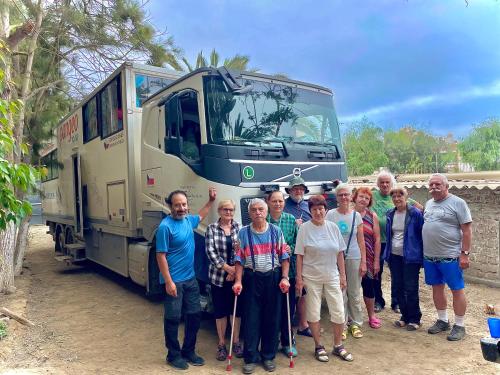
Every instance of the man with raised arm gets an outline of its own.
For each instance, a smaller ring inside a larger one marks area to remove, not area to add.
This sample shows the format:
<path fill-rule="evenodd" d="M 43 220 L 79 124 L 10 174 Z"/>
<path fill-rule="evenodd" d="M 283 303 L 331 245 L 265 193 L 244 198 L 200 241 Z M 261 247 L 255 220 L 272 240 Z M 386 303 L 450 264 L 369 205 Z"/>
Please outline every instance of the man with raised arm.
<path fill-rule="evenodd" d="M 202 220 L 206 217 L 216 198 L 216 192 L 215 188 L 209 188 L 209 200 L 199 211 L 197 216 L 189 214 L 187 194 L 180 190 L 172 191 L 166 199 L 166 203 L 170 208 L 171 214 L 163 219 L 158 228 L 156 236 L 156 257 L 160 271 L 160 283 L 164 283 L 166 294 L 164 304 L 164 328 L 165 344 L 168 350 L 167 362 L 175 368 L 184 370 L 189 368 L 188 362 L 195 366 L 204 365 L 204 359 L 195 353 L 196 338 L 200 325 L 201 314 L 200 295 L 198 283 L 195 276 L 194 263 L 195 244 L 194 239 L 194 230 Z M 178 329 L 182 313 L 185 317 L 185 332 L 182 350 L 178 340 Z"/>

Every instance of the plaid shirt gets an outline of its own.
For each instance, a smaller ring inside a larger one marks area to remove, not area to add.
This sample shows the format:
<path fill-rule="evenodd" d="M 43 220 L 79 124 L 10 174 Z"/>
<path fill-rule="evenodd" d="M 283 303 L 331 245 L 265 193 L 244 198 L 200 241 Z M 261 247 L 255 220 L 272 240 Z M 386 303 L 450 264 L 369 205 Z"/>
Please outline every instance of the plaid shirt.
<path fill-rule="evenodd" d="M 278 226 L 282 231 L 284 238 L 285 242 L 289 245 L 291 250 L 290 259 L 289 278 L 295 278 L 296 272 L 296 265 L 295 246 L 298 229 L 295 218 L 294 216 L 288 213 L 283 212 L 278 221 L 275 221 L 268 213 L 267 221 Z"/>
<path fill-rule="evenodd" d="M 228 252 L 226 240 L 226 234 L 219 224 L 220 220 L 207 226 L 205 237 L 205 247 L 206 253 L 210 261 L 209 268 L 209 277 L 211 284 L 222 287 L 228 272 L 223 270 L 224 264 L 234 265 L 234 249 L 232 249 L 232 255 L 231 259 L 227 259 Z M 240 229 L 240 225 L 235 221 L 233 219 L 231 226 L 230 235 L 232 239 L 233 243 L 238 240 L 238 233 Z"/>

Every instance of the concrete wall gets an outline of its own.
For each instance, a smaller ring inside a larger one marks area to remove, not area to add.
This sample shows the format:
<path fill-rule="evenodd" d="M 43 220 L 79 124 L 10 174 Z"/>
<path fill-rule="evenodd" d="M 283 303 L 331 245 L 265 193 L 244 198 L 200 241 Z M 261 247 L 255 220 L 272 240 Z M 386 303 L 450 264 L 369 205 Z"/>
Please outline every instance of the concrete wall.
<path fill-rule="evenodd" d="M 474 187 L 467 187 L 457 188 L 451 187 L 450 192 L 464 199 L 470 207 L 473 219 L 473 236 L 471 256 L 470 255 L 471 264 L 470 268 L 465 272 L 466 279 L 494 286 L 500 287 L 500 187 L 493 190 L 489 188 L 478 189 Z M 414 187 L 409 189 L 409 193 L 412 198 L 424 204 L 430 197 L 425 187 Z"/>

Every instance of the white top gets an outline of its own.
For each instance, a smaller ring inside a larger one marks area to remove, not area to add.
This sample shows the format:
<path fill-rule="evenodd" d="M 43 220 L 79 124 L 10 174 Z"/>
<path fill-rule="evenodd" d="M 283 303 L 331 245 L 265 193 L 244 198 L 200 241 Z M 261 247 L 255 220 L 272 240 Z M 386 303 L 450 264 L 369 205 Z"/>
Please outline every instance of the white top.
<path fill-rule="evenodd" d="M 310 221 L 301 225 L 298 232 L 295 249 L 295 254 L 303 255 L 303 260 L 302 277 L 318 282 L 327 282 L 338 281 L 339 275 L 337 264 L 337 257 L 338 253 L 345 250 L 346 246 L 342 236 L 338 227 L 335 223 L 325 220 L 324 224 L 319 226 Z"/>
<path fill-rule="evenodd" d="M 403 256 L 404 231 L 405 220 L 406 214 L 406 210 L 403 212 L 399 212 L 396 210 L 394 215 L 392 227 L 392 246 L 391 253 L 395 255 Z"/>
<path fill-rule="evenodd" d="M 332 209 L 326 213 L 326 220 L 333 222 L 338 226 L 345 242 L 346 246 L 349 242 L 350 233 L 353 220 L 353 212 L 355 212 L 355 227 L 353 231 L 352 236 L 349 247 L 346 251 L 346 259 L 361 259 L 361 253 L 357 238 L 357 234 L 358 230 L 363 231 L 362 223 L 363 224 L 362 218 L 360 214 L 354 210 L 347 214 L 342 214 L 336 209 Z"/>

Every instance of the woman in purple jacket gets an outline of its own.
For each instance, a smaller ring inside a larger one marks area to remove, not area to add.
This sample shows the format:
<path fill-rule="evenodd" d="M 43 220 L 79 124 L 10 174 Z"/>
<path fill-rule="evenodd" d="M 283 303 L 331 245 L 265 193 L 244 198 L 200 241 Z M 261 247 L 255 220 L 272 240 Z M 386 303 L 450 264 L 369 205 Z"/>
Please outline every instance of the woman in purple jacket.
<path fill-rule="evenodd" d="M 422 229 L 424 220 L 421 211 L 407 204 L 408 193 L 406 189 L 402 187 L 391 188 L 390 195 L 395 207 L 387 212 L 386 236 L 387 242 L 384 255 L 389 265 L 394 286 L 401 313 L 401 318 L 394 322 L 395 327 L 405 328 L 409 331 L 416 331 L 420 326 L 421 312 L 419 304 L 419 273 L 423 263 L 423 252 Z"/>

